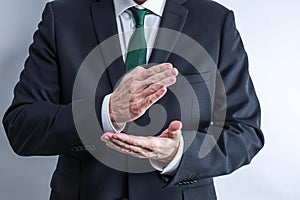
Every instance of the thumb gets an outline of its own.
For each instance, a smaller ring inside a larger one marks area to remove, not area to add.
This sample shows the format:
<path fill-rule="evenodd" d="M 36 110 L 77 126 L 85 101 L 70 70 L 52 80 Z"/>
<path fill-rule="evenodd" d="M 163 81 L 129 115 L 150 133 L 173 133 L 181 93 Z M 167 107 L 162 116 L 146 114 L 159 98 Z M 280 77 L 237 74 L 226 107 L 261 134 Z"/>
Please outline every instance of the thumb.
<path fill-rule="evenodd" d="M 169 126 L 168 129 L 168 136 L 172 138 L 177 136 L 177 135 L 181 133 L 182 125 L 182 123 L 181 122 L 176 120 L 177 121 L 172 121 Z"/>

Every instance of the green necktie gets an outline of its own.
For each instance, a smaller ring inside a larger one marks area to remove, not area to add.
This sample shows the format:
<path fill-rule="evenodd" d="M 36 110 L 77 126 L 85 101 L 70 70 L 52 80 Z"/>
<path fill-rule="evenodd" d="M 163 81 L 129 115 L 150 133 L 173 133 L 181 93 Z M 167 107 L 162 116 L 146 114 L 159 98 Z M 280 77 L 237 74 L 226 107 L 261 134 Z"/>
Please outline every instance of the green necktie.
<path fill-rule="evenodd" d="M 138 66 L 146 64 L 147 45 L 146 43 L 144 31 L 144 19 L 146 14 L 150 14 L 151 13 L 149 10 L 145 9 L 138 9 L 134 7 L 130 8 L 130 9 L 135 20 L 136 24 L 135 28 L 136 28 L 132 36 L 131 37 L 128 47 L 128 51 L 125 63 L 126 68 L 126 72 L 127 72 Z"/>

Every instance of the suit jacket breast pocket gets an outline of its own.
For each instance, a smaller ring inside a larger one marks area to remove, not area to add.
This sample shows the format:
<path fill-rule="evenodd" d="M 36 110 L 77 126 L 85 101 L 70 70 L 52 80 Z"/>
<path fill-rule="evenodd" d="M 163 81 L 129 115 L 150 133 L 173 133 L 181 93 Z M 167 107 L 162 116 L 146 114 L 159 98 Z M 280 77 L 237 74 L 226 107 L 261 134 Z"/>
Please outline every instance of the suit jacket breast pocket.
<path fill-rule="evenodd" d="M 181 112 L 181 120 L 185 127 L 195 127 L 199 125 L 210 121 L 211 113 L 211 104 L 210 95 L 208 90 L 208 86 L 210 78 L 210 71 L 207 71 L 199 74 L 179 75 L 177 78 L 176 83 L 168 88 L 176 97 L 179 103 L 180 108 Z"/>

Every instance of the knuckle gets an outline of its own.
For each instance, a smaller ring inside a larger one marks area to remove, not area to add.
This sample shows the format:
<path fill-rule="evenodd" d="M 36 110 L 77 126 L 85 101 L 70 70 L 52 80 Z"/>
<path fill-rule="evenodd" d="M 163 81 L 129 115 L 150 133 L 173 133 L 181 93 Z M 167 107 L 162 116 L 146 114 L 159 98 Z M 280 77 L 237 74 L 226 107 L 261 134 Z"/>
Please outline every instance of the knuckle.
<path fill-rule="evenodd" d="M 149 95 L 157 91 L 157 86 L 158 85 L 154 84 L 150 86 L 149 87 L 146 92 L 147 94 L 148 95 Z"/>
<path fill-rule="evenodd" d="M 136 105 L 134 104 L 132 105 L 130 105 L 129 108 L 132 113 L 136 113 L 138 109 Z"/>
<path fill-rule="evenodd" d="M 160 144 L 158 140 L 154 140 L 153 143 L 153 148 L 158 149 L 159 149 L 160 145 Z"/>
<path fill-rule="evenodd" d="M 172 71 L 171 70 L 173 69 L 168 69 L 170 70 L 166 70 L 164 73 L 165 76 L 171 76 L 172 75 Z"/>
<path fill-rule="evenodd" d="M 139 146 L 139 143 L 135 141 L 134 141 L 131 143 L 135 146 Z"/>
<path fill-rule="evenodd" d="M 129 77 L 128 80 L 131 84 L 135 82 L 136 78 L 136 77 L 137 76 L 133 75 Z"/>
<path fill-rule="evenodd" d="M 133 86 L 130 86 L 129 90 L 129 94 L 130 92 L 131 94 L 136 92 L 137 88 Z"/>
<path fill-rule="evenodd" d="M 138 100 L 138 98 L 136 94 L 130 94 L 129 97 L 129 101 L 131 104 L 135 104 Z"/>
<path fill-rule="evenodd" d="M 166 86 L 166 84 L 167 86 L 169 81 L 167 80 L 169 80 L 167 77 L 166 79 L 162 80 L 162 85 Z"/>
<path fill-rule="evenodd" d="M 156 85 L 154 84 L 155 85 L 151 85 L 150 88 L 150 92 L 155 92 L 156 90 Z"/>
<path fill-rule="evenodd" d="M 137 76 L 143 76 L 146 70 L 147 69 L 142 68 L 144 67 L 138 66 L 131 72 Z"/>
<path fill-rule="evenodd" d="M 156 83 L 154 87 L 155 88 L 155 92 L 156 91 L 162 88 L 163 87 L 165 86 L 161 83 L 163 82 L 159 82 L 157 83 Z"/>
<path fill-rule="evenodd" d="M 155 74 L 152 78 L 152 80 L 154 83 L 160 81 L 162 79 L 162 75 L 159 73 Z"/>
<path fill-rule="evenodd" d="M 150 105 L 154 103 L 154 99 L 153 99 L 149 97 L 148 99 L 147 97 L 147 101 L 146 101 L 148 105 Z"/>
<path fill-rule="evenodd" d="M 135 103 L 135 104 L 130 105 L 129 108 L 131 113 L 135 114 L 139 114 L 141 112 L 141 108 L 138 106 L 139 105 Z"/>
<path fill-rule="evenodd" d="M 153 66 L 153 70 L 158 73 L 164 70 L 165 70 L 166 66 L 162 64 L 158 64 L 160 65 Z"/>
<path fill-rule="evenodd" d="M 146 158 L 146 157 L 142 155 L 139 155 L 135 157 L 142 158 Z"/>
<path fill-rule="evenodd" d="M 153 158 L 155 154 L 154 154 L 150 152 L 148 152 L 147 154 L 146 152 L 146 157 L 149 158 Z"/>
<path fill-rule="evenodd" d="M 134 70 L 139 71 L 143 71 L 145 69 L 143 67 L 139 66 L 137 66 L 137 68 L 136 66 Z"/>
<path fill-rule="evenodd" d="M 147 73 L 149 75 L 153 74 L 155 71 L 154 72 L 153 68 L 146 68 L 148 69 L 144 69 L 145 73 Z"/>

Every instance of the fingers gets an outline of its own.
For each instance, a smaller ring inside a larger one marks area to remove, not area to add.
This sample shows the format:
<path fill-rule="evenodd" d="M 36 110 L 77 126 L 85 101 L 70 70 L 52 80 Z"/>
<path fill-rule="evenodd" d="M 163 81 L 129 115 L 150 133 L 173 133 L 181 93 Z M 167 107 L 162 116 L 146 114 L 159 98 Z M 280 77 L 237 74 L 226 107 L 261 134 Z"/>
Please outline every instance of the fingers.
<path fill-rule="evenodd" d="M 145 158 L 147 157 L 142 154 L 144 153 L 141 153 L 137 151 L 138 152 L 131 150 L 133 149 L 123 147 L 116 143 L 111 140 L 112 141 L 107 142 L 106 145 L 112 149 L 113 149 L 121 153 L 133 156 L 134 157 L 141 158 Z"/>
<path fill-rule="evenodd" d="M 152 85 L 142 92 L 141 93 L 138 98 L 142 100 L 137 103 L 139 104 L 133 104 L 138 108 L 144 110 L 148 109 L 148 108 L 160 99 L 165 95 L 167 91 L 167 87 L 175 83 L 176 82 L 176 78 L 172 77 L 165 79 L 162 81 L 158 83 Z"/>
<path fill-rule="evenodd" d="M 114 133 L 107 132 L 103 134 L 100 139 L 104 142 L 106 142 L 111 138 Z"/>
<path fill-rule="evenodd" d="M 149 138 L 145 137 L 136 136 L 124 134 L 123 133 L 113 134 L 112 138 L 116 140 L 119 140 L 127 144 L 151 150 L 151 143 Z"/>
<path fill-rule="evenodd" d="M 141 93 L 140 96 L 145 97 L 149 96 L 150 95 L 151 95 L 157 91 L 162 88 L 166 88 L 172 85 L 176 82 L 176 77 L 172 76 L 173 77 L 167 77 L 161 80 L 148 85 L 148 87 L 144 88 Z"/>
<path fill-rule="evenodd" d="M 149 77 L 148 79 L 141 81 L 137 91 L 139 94 L 137 97 L 142 100 L 136 105 L 136 106 L 141 109 L 147 109 L 165 95 L 165 94 L 167 90 L 166 88 L 170 86 L 176 82 L 176 77 L 178 73 L 178 71 L 175 67 L 171 69 L 167 70 Z"/>
<path fill-rule="evenodd" d="M 150 153 L 154 151 L 159 149 L 159 147 L 158 140 L 154 137 L 146 137 L 130 135 L 125 134 L 121 133 L 117 133 L 119 134 L 114 134 L 112 137 L 112 141 L 116 144 L 121 146 L 124 148 L 129 149 L 132 151 L 137 152 L 144 156 L 150 155 Z"/>
<path fill-rule="evenodd" d="M 103 138 L 107 146 L 119 152 L 139 158 L 145 158 L 152 159 L 169 162 L 174 156 L 178 149 L 179 139 L 177 138 L 147 137 L 129 135 L 122 133 L 118 133 L 112 134 L 107 132 L 101 139 Z"/>
<path fill-rule="evenodd" d="M 165 82 L 169 83 L 170 81 L 169 82 L 168 78 L 172 80 L 176 79 L 175 78 L 178 74 L 178 70 L 176 68 L 173 68 L 166 70 L 162 72 L 154 74 L 150 76 L 146 79 L 142 80 L 145 85 L 149 85 L 160 82 L 163 80 L 165 80 L 164 82 Z M 167 82 L 166 80 L 164 79 L 167 79 Z"/>
<path fill-rule="evenodd" d="M 149 96 L 148 96 L 141 101 L 139 103 L 139 107 L 144 110 L 148 109 L 148 108 L 160 99 L 166 94 L 167 90 L 166 88 L 161 88 L 161 89 L 157 91 L 153 94 Z"/>
<path fill-rule="evenodd" d="M 161 73 L 170 69 L 173 68 L 172 64 L 168 63 L 164 63 L 162 64 L 156 65 L 150 68 L 146 69 L 142 68 L 143 67 L 138 67 L 133 70 L 133 73 L 137 74 L 137 73 L 139 74 L 137 78 L 138 80 L 143 81 L 149 77 L 154 75 L 157 74 Z"/>
<path fill-rule="evenodd" d="M 148 137 L 141 137 L 123 134 L 115 134 L 110 140 L 112 144 L 108 144 L 109 148 L 113 148 L 122 153 L 124 153 L 135 157 L 142 158 L 147 158 L 156 159 L 159 157 L 159 153 L 158 153 L 160 149 L 159 147 L 154 145 L 152 140 L 147 138 Z M 122 140 L 121 138 L 125 139 L 126 141 Z M 131 141 L 131 144 L 127 143 Z"/>
<path fill-rule="evenodd" d="M 101 137 L 101 139 L 104 143 L 105 141 L 106 146 L 119 152 L 139 158 L 146 158 L 145 155 L 149 153 L 148 150 L 146 150 L 142 148 L 127 144 L 119 140 L 117 140 L 113 139 L 113 137 L 114 133 L 104 133 Z"/>
<path fill-rule="evenodd" d="M 136 157 L 143 158 L 149 158 L 154 156 L 155 154 L 152 150 L 138 146 L 133 145 L 126 143 L 121 140 L 117 139 L 111 139 L 111 142 L 115 145 L 122 149 L 122 152 L 123 150 L 125 154 L 126 153 L 130 155 L 132 155 Z"/>
<path fill-rule="evenodd" d="M 152 150 L 151 141 L 146 137 L 137 136 L 124 134 L 125 133 L 104 133 L 101 138 L 102 141 L 104 142 L 113 141 L 113 143 L 117 145 L 126 149 L 130 149 L 131 151 L 140 152 L 141 148 L 144 149 Z"/>
<path fill-rule="evenodd" d="M 156 66 L 146 69 L 142 68 L 138 68 L 138 70 L 132 72 L 134 72 L 133 76 L 135 76 L 135 79 L 138 81 L 135 86 L 136 92 L 140 93 L 141 92 L 147 88 L 155 83 L 156 87 L 156 88 L 152 88 L 150 87 L 150 92 L 152 89 L 152 93 L 161 87 L 157 88 L 157 86 L 161 85 L 162 88 L 162 86 L 167 87 L 175 83 L 176 82 L 176 78 L 174 78 L 178 75 L 178 71 L 175 67 L 174 69 L 171 64 L 167 63 L 167 64 L 156 65 Z"/>
<path fill-rule="evenodd" d="M 156 159 L 158 156 L 158 154 L 153 151 L 146 148 L 143 148 L 141 147 L 128 144 L 120 140 L 115 139 L 111 139 L 111 143 L 107 145 L 110 147 L 122 153 L 133 156 L 139 158 L 147 158 Z"/>

